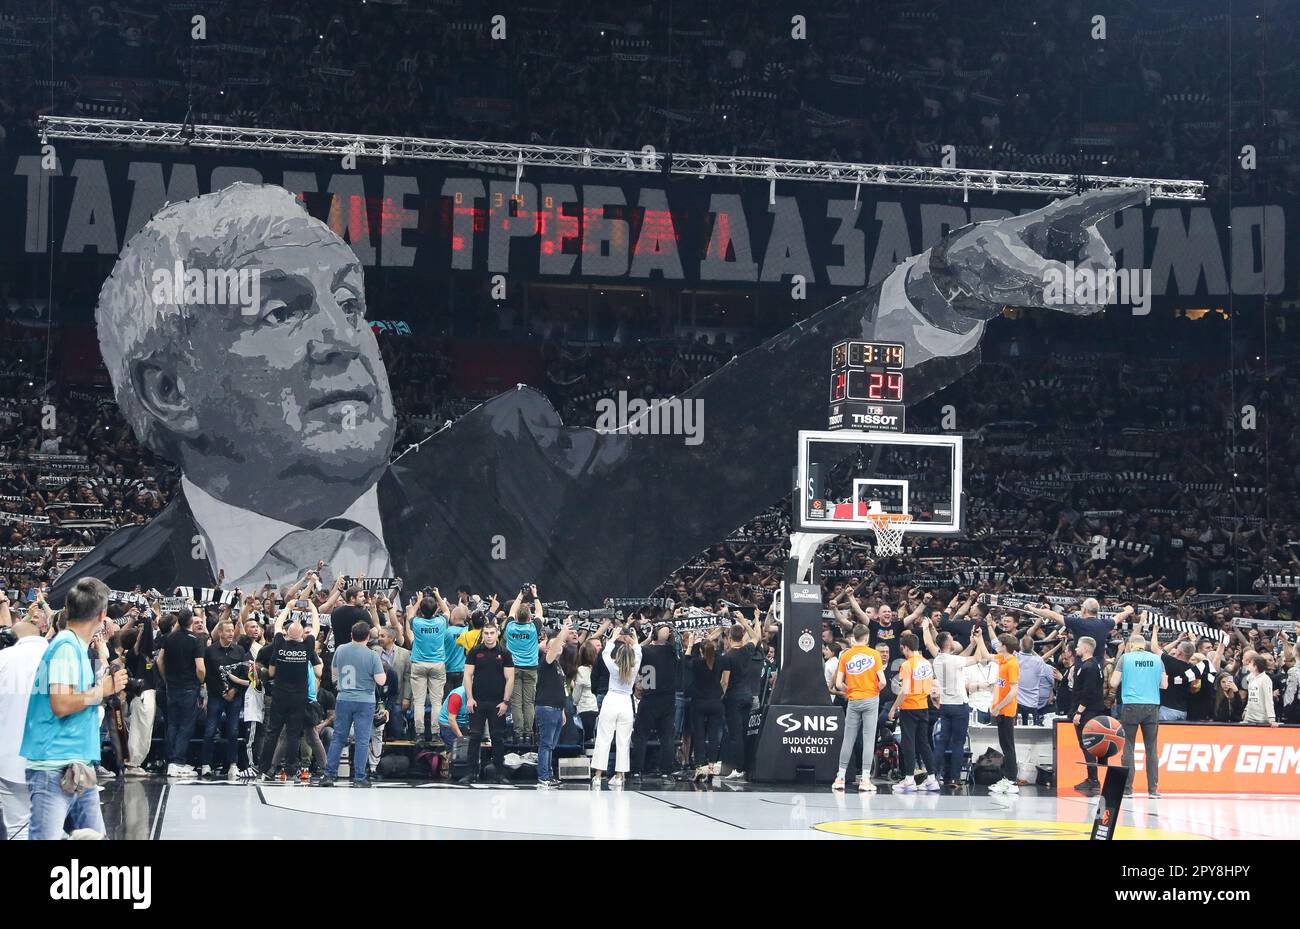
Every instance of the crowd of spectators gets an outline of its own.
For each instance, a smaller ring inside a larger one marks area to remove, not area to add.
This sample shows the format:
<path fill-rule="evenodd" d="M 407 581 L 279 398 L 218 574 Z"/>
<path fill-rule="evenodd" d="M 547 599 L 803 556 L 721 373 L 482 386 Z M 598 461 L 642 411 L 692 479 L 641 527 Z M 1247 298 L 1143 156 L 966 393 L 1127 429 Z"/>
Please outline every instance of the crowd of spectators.
<path fill-rule="evenodd" d="M 1296 82 L 1287 79 L 1300 31 L 1283 6 L 1229 15 L 1220 5 L 1191 2 L 1161 7 L 1131 1 L 1109 11 L 1102 27 L 1080 0 L 965 4 L 949 0 L 835 0 L 802 12 L 769 1 L 734 7 L 542 0 L 511 10 L 497 30 L 480 9 L 461 0 L 300 0 L 271 7 L 248 0 L 195 4 L 142 1 L 75 4 L 51 18 L 41 2 L 16 3 L 0 20 L 0 54 L 14 66 L 0 70 L 0 123 L 12 141 L 33 141 L 39 113 L 320 130 L 611 147 L 898 163 L 938 164 L 942 146 L 954 145 L 959 166 L 1214 179 L 1223 177 L 1226 133 L 1249 135 L 1262 161 L 1252 180 L 1295 188 L 1293 149 L 1299 128 Z M 194 14 L 206 16 L 206 39 L 192 40 Z"/>

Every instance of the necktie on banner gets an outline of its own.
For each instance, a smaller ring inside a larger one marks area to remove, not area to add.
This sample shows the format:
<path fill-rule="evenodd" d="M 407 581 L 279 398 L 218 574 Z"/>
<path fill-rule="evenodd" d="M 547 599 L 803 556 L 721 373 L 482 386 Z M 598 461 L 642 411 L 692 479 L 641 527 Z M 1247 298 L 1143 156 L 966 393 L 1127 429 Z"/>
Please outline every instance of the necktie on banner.
<path fill-rule="evenodd" d="M 315 530 L 294 530 L 280 539 L 247 574 L 237 580 L 234 586 L 249 590 L 259 587 L 267 581 L 277 586 L 292 584 L 301 578 L 304 571 L 323 560 L 329 569 L 350 575 L 385 576 L 390 573 L 390 561 L 388 553 L 382 542 L 367 528 L 351 520 L 331 519 Z M 326 576 L 321 576 L 322 583 L 326 583 Z"/>

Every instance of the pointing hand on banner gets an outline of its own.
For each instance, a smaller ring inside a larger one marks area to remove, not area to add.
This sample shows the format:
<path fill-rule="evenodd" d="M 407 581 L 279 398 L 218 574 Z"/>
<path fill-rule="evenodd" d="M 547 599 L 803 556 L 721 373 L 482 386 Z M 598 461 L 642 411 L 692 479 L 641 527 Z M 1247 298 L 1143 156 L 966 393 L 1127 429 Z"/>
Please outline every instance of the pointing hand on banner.
<path fill-rule="evenodd" d="M 1048 276 L 1072 281 L 1077 271 L 1102 273 L 1116 269 L 1115 259 L 1095 225 L 1128 207 L 1143 203 L 1149 194 L 1144 186 L 1088 191 L 1060 200 L 1026 214 L 967 225 L 934 248 L 931 261 L 932 281 L 944 299 L 965 316 L 991 320 L 1006 306 L 1052 308 L 1074 315 L 1090 315 L 1101 311 L 1104 304 L 1048 300 Z"/>

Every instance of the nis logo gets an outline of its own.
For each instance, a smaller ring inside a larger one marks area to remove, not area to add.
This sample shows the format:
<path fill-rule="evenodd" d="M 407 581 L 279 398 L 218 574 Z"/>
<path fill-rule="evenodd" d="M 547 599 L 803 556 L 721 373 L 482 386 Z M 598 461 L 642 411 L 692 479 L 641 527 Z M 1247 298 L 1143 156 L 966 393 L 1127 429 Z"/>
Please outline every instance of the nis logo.
<path fill-rule="evenodd" d="M 81 865 L 78 859 L 72 859 L 69 866 L 56 866 L 51 871 L 50 899 L 58 901 L 130 901 L 134 910 L 148 909 L 151 905 L 152 870 L 150 866 L 107 866 Z"/>
<path fill-rule="evenodd" d="M 805 715 L 798 717 L 790 713 L 786 713 L 777 717 L 776 723 L 787 733 L 802 731 L 813 732 L 839 732 L 839 718 L 834 715 Z"/>

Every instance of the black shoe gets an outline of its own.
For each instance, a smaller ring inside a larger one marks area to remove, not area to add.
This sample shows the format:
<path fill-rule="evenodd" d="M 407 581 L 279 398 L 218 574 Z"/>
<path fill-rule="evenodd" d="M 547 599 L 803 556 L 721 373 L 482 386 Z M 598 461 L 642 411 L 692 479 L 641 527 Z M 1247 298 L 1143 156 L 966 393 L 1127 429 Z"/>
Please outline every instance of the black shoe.
<path fill-rule="evenodd" d="M 1123 794 L 1124 797 L 1129 797 L 1133 796 L 1133 791 L 1131 787 L 1125 787 Z"/>
<path fill-rule="evenodd" d="M 1097 790 L 1100 786 L 1099 781 L 1087 779 L 1074 786 L 1074 790 L 1082 792 Z"/>
<path fill-rule="evenodd" d="M 336 780 L 333 776 L 325 775 L 313 781 L 314 786 L 325 787 L 331 787 L 335 786 Z"/>
<path fill-rule="evenodd" d="M 372 779 L 369 778 L 365 778 L 361 780 L 353 780 L 353 787 L 358 788 L 370 788 L 374 785 Z"/>
<path fill-rule="evenodd" d="M 550 787 L 555 788 L 564 786 L 565 782 L 558 778 L 552 778 L 547 782 Z"/>
<path fill-rule="evenodd" d="M 473 775 L 465 775 L 457 780 L 456 783 L 465 786 L 469 786 L 474 784 L 476 779 Z"/>

